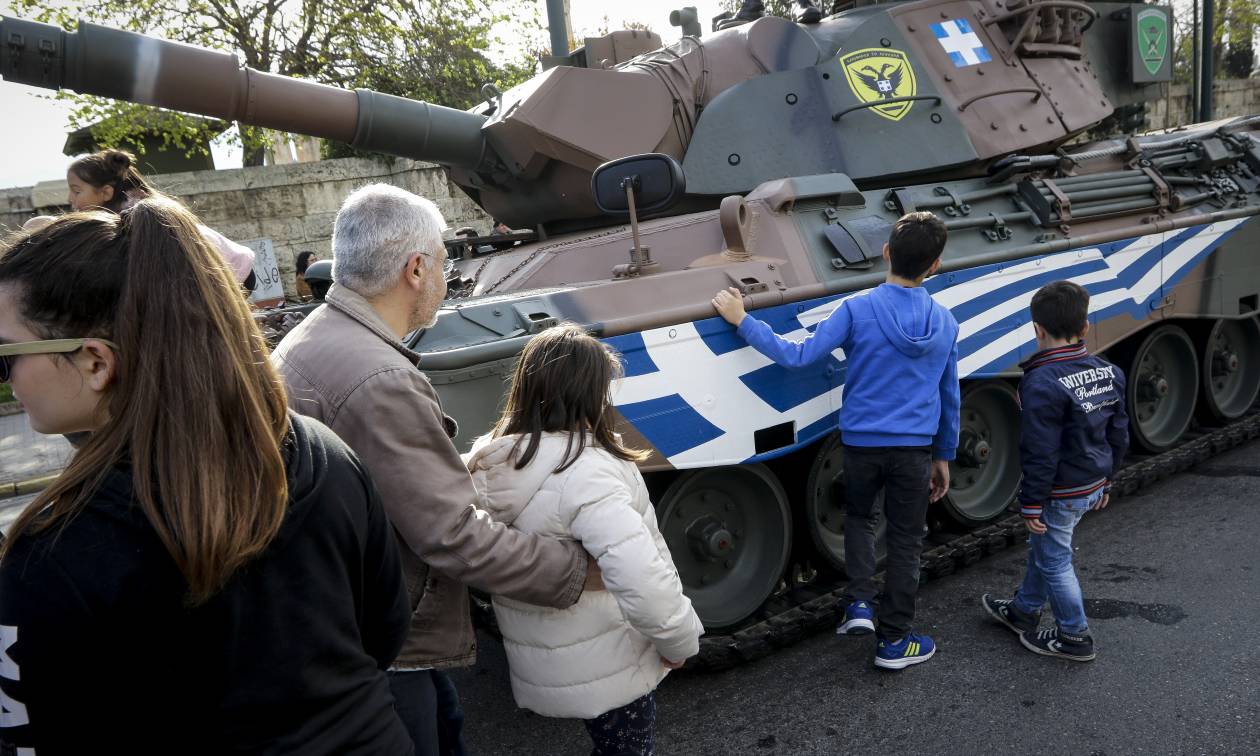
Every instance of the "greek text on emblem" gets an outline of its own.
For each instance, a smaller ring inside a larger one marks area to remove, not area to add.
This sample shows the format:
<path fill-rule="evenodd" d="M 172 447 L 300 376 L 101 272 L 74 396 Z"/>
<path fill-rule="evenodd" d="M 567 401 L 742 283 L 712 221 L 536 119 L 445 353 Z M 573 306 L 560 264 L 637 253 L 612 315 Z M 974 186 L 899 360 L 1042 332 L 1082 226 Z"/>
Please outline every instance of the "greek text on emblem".
<path fill-rule="evenodd" d="M 917 80 L 905 52 L 886 48 L 866 48 L 843 55 L 840 59 L 852 92 L 862 102 L 874 102 L 914 96 L 917 91 Z M 888 104 L 874 105 L 870 110 L 887 119 L 897 121 L 903 118 L 913 105 L 913 102 L 889 102 Z"/>

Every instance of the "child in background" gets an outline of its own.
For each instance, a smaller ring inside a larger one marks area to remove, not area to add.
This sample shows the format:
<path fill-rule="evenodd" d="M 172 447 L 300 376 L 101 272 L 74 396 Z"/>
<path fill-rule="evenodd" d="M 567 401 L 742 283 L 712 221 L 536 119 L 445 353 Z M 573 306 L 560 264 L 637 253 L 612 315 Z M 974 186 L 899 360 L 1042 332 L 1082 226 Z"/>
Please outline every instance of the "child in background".
<path fill-rule="evenodd" d="M 1088 353 L 1083 340 L 1088 331 L 1088 292 L 1071 281 L 1056 281 L 1041 288 L 1032 298 L 1031 313 L 1039 351 L 1021 366 L 1025 373 L 1019 389 L 1022 417 L 1020 446 L 1023 480 L 1020 493 L 1021 511 L 1030 534 L 1026 576 L 1011 601 L 984 594 L 982 602 L 988 614 L 1019 635 L 1023 645 L 1035 653 L 1078 661 L 1093 661 L 1095 653 L 1086 619 L 1080 586 L 1073 565 L 1072 534 L 1086 512 L 1107 507 L 1110 481 L 1128 446 L 1128 420 L 1124 405 L 1125 377 L 1119 368 Z M 1038 631 L 1041 609 L 1049 601 L 1057 627 Z"/>
<path fill-rule="evenodd" d="M 720 291 L 712 302 L 717 310 L 758 351 L 783 367 L 800 368 L 826 358 L 837 348 L 843 348 L 848 366 L 839 421 L 845 454 L 847 606 L 837 632 L 848 635 L 878 633 L 875 666 L 894 670 L 929 660 L 936 650 L 932 638 L 912 631 L 919 576 L 920 554 L 929 502 L 939 500 L 949 489 L 949 467 L 958 443 L 960 395 L 957 374 L 957 323 L 949 310 L 934 301 L 920 284 L 938 268 L 946 239 L 945 225 L 930 212 L 915 212 L 899 218 L 882 252 L 890 267 L 885 283 L 866 293 L 846 299 L 805 340 L 793 343 L 775 334 L 766 324 L 746 314 L 737 290 Z M 887 523 L 886 577 L 877 629 L 871 604 L 875 596 L 877 497 L 882 488 L 885 496 L 884 512 Z"/>
<path fill-rule="evenodd" d="M 597 756 L 654 754 L 655 688 L 667 673 L 698 652 L 703 627 L 687 598 L 659 528 L 645 484 L 635 464 L 643 455 L 624 446 L 613 432 L 609 391 L 621 365 L 610 349 L 572 324 L 548 329 L 531 340 L 519 360 L 504 412 L 492 433 L 477 440 L 466 460 L 484 509 L 497 520 L 521 531 L 579 541 L 598 563 L 607 591 L 587 591 L 568 609 L 543 608 L 495 595 L 493 602 L 509 662 L 512 688 L 517 705 L 546 716 L 584 719 Z"/>
<path fill-rule="evenodd" d="M 67 202 L 73 212 L 101 209 L 118 214 L 146 198 L 162 194 L 139 173 L 135 156 L 125 151 L 109 149 L 80 157 L 71 164 L 66 175 L 68 190 Z M 253 270 L 255 255 L 251 249 L 228 239 L 207 226 L 198 222 L 198 227 L 204 238 L 224 259 L 236 279 L 247 291 L 256 289 L 256 277 Z"/>

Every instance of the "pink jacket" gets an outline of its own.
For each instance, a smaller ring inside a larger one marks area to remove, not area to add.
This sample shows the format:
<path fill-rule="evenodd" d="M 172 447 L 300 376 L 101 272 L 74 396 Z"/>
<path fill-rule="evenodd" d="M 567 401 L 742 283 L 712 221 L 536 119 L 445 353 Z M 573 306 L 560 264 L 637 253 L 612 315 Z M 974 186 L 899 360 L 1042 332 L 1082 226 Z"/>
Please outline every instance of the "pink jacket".
<path fill-rule="evenodd" d="M 198 224 L 199 229 L 206 240 L 213 247 L 218 250 L 233 273 L 238 283 L 243 283 L 249 276 L 253 269 L 255 254 L 251 249 L 227 238 L 218 232 L 203 224 Z"/>
<path fill-rule="evenodd" d="M 255 257 L 255 253 L 251 249 L 231 240 L 204 224 L 199 223 L 198 228 L 207 242 L 221 254 L 238 283 L 244 283 L 252 273 Z M 147 193 L 136 191 L 126 193 L 127 199 L 121 209 L 126 210 L 146 197 Z"/>

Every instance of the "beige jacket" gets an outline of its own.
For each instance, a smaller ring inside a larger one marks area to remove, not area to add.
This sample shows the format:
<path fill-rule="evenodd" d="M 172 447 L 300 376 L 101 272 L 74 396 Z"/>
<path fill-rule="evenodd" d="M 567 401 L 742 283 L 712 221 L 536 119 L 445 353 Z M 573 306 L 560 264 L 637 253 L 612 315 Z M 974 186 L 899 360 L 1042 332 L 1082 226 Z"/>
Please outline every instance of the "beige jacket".
<path fill-rule="evenodd" d="M 445 428 L 446 419 L 430 382 L 418 368 L 419 355 L 402 346 L 364 299 L 349 289 L 333 285 L 324 306 L 316 310 L 283 339 L 271 357 L 287 386 L 291 409 L 324 422 L 355 451 L 370 474 L 403 544 L 403 564 L 414 611 L 411 631 L 395 665 L 396 669 L 465 666 L 475 661 L 475 642 L 465 584 L 531 603 L 562 608 L 575 604 L 581 593 L 587 566 L 587 554 L 576 544 L 511 530 L 476 507 L 477 492 Z"/>

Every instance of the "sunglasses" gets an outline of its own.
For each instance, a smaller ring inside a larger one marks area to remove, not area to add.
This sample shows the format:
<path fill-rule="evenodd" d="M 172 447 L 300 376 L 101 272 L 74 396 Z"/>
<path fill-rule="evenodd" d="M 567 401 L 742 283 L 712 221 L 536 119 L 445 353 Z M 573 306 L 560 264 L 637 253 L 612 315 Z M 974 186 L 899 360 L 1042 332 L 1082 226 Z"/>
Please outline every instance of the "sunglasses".
<path fill-rule="evenodd" d="M 80 338 L 78 339 L 63 339 L 47 340 L 13 343 L 0 343 L 0 383 L 7 383 L 11 380 L 12 368 L 18 356 L 40 354 L 62 354 L 75 352 L 82 348 L 88 339 Z M 104 339 L 95 339 L 115 350 L 119 350 L 115 344 Z"/>

